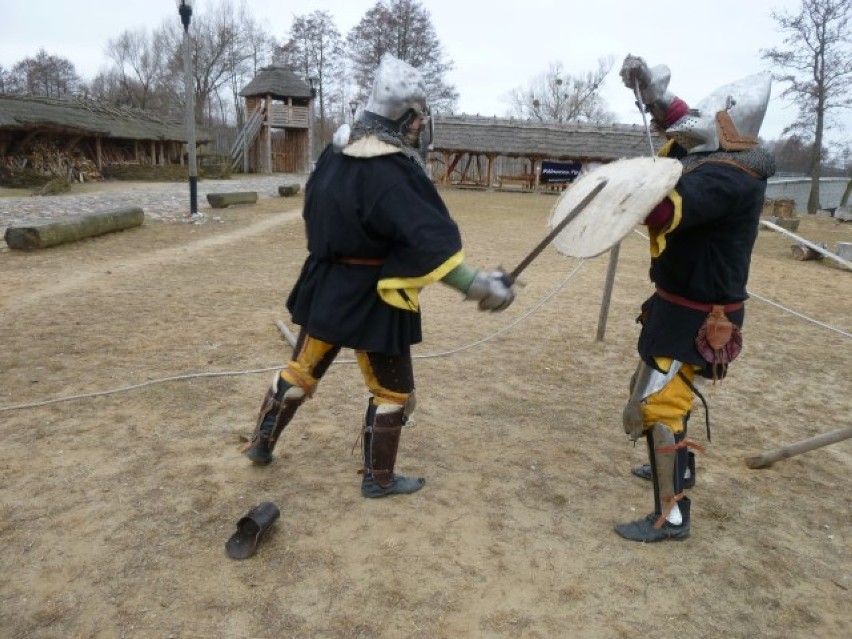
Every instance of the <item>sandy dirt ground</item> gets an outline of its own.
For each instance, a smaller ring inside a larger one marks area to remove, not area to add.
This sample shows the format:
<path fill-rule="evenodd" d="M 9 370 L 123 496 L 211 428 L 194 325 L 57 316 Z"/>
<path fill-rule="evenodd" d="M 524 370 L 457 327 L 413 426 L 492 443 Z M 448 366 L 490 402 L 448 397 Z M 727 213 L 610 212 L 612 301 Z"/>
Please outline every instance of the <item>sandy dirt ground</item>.
<path fill-rule="evenodd" d="M 404 432 L 396 470 L 428 478 L 419 494 L 367 501 L 359 493 L 357 441 L 367 394 L 346 350 L 282 436 L 273 465 L 255 468 L 238 452 L 276 367 L 289 354 L 275 320 L 290 321 L 282 304 L 306 254 L 298 197 L 219 211 L 220 220 L 197 224 L 148 221 L 140 228 L 36 252 L 0 251 L 0 638 L 104 637 L 495 638 L 846 638 L 852 633 L 852 439 L 757 470 L 747 469 L 744 457 L 849 425 L 852 399 L 852 275 L 828 261 L 793 261 L 788 237 L 761 230 L 749 285 L 753 293 L 825 323 L 821 327 L 754 297 L 748 304 L 744 352 L 723 384 L 702 386 L 711 408 L 712 441 L 699 461 L 690 539 L 647 546 L 618 539 L 612 525 L 651 511 L 650 486 L 628 473 L 645 455 L 624 437 L 619 417 L 635 361 L 637 307 L 648 293 L 646 241 L 634 233 L 623 241 L 604 341 L 595 341 L 608 256 L 577 262 L 548 249 L 526 270 L 516 304 L 501 314 L 484 314 L 441 284 L 423 291 L 425 341 L 415 348 L 419 403 L 413 427 Z M 553 196 L 444 190 L 443 194 L 462 230 L 469 262 L 512 268 L 544 235 Z M 223 550 L 239 516 L 266 499 L 279 505 L 282 515 L 249 561 L 231 561 Z M 851 241 L 852 225 L 808 217 L 798 231 L 812 241 Z M 703 411 L 697 403 L 690 436 L 704 445 Z"/>

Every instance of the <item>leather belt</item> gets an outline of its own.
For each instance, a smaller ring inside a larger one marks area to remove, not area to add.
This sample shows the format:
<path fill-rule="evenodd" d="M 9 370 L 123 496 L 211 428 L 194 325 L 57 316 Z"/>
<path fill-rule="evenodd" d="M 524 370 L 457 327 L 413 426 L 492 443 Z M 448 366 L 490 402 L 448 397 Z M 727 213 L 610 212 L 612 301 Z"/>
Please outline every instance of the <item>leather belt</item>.
<path fill-rule="evenodd" d="M 370 266 L 378 266 L 383 265 L 385 260 L 381 258 L 353 257 L 342 256 L 337 258 L 334 260 L 338 263 L 353 265 Z"/>
<path fill-rule="evenodd" d="M 739 302 L 725 305 L 721 305 L 697 302 L 689 299 L 666 291 L 658 287 L 656 287 L 656 294 L 662 299 L 669 302 L 695 310 L 703 311 L 709 313 L 716 307 L 721 306 L 723 312 L 727 313 L 737 311 L 744 307 L 744 302 Z"/>

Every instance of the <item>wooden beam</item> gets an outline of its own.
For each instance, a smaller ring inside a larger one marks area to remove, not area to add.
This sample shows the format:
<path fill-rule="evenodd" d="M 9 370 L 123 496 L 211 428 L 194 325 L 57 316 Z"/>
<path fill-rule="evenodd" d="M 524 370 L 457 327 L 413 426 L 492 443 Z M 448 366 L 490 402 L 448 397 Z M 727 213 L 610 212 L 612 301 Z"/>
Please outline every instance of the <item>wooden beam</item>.
<path fill-rule="evenodd" d="M 822 247 L 807 240 L 785 229 L 778 225 L 767 220 L 760 220 L 760 224 L 784 234 L 795 239 L 803 245 L 808 247 L 817 252 L 836 261 L 847 270 L 852 270 L 852 263 L 844 259 Z"/>
<path fill-rule="evenodd" d="M 778 461 L 785 459 L 828 445 L 847 439 L 852 438 L 852 425 L 802 440 L 798 442 L 745 458 L 746 465 L 752 469 L 765 468 Z"/>
<path fill-rule="evenodd" d="M 95 140 L 95 145 L 96 165 L 99 171 L 102 171 L 103 167 L 103 154 L 101 137 L 97 136 Z"/>

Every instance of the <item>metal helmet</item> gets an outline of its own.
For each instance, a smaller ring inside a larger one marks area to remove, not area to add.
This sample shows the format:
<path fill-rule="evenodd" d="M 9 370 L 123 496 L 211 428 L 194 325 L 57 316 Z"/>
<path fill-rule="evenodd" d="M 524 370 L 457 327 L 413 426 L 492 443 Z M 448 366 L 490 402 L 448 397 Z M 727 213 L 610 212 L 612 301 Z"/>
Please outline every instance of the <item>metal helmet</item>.
<path fill-rule="evenodd" d="M 415 147 L 431 144 L 431 123 L 426 98 L 427 92 L 425 82 L 421 73 L 412 66 L 386 52 L 382 57 L 376 73 L 371 95 L 364 109 L 361 118 L 366 124 L 384 129 L 410 146 Z M 428 141 L 423 140 L 422 131 L 429 131 Z"/>
<path fill-rule="evenodd" d="M 665 130 L 665 134 L 691 153 L 722 150 L 741 150 L 756 147 L 759 130 L 766 112 L 770 95 L 771 74 L 755 74 L 718 88 L 700 102 L 698 106 Z"/>

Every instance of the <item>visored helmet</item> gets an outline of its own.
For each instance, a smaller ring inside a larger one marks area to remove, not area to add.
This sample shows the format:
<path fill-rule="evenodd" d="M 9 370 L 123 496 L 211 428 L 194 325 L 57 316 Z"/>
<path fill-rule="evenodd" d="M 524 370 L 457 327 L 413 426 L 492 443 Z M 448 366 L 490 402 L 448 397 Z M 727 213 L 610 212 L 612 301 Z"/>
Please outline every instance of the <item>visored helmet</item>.
<path fill-rule="evenodd" d="M 718 150 L 741 150 L 756 147 L 757 138 L 769 101 L 771 85 L 771 74 L 755 74 L 718 88 L 700 102 L 697 107 L 666 129 L 666 134 L 691 153 Z"/>
<path fill-rule="evenodd" d="M 376 73 L 371 95 L 360 118 L 365 124 L 383 129 L 397 137 L 405 144 L 425 152 L 432 143 L 431 128 L 432 124 L 426 98 L 426 85 L 422 75 L 416 68 L 386 52 L 382 57 Z"/>

